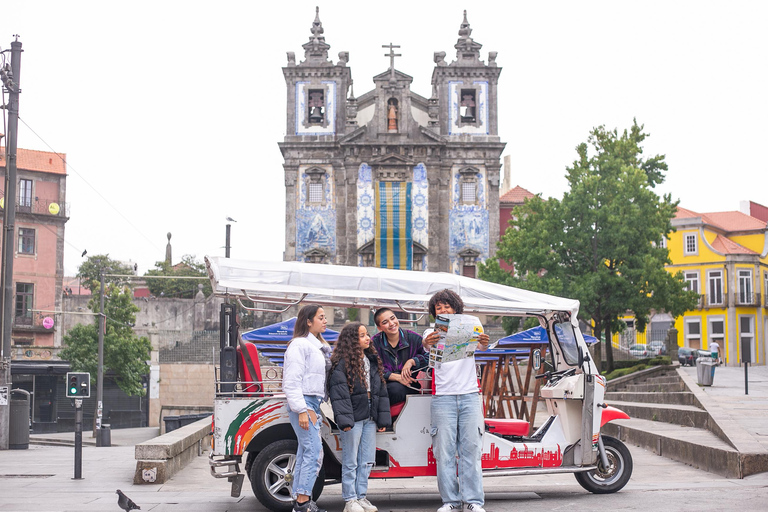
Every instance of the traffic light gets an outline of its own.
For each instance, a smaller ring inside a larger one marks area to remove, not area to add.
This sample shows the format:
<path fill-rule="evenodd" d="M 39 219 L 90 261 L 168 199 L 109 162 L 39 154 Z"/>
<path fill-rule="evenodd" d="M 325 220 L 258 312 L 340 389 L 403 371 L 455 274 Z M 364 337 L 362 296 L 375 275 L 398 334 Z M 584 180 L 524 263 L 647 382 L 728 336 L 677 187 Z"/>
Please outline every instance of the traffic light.
<path fill-rule="evenodd" d="M 71 398 L 90 398 L 90 374 L 86 372 L 67 372 L 67 380 L 66 397 Z"/>

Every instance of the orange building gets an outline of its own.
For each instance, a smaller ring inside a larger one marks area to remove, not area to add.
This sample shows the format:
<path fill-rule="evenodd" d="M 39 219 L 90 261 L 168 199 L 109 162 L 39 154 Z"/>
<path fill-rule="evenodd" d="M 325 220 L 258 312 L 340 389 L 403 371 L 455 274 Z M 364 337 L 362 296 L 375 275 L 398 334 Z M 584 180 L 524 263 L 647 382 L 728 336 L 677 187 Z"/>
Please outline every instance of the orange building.
<path fill-rule="evenodd" d="M 509 226 L 509 222 L 513 217 L 513 209 L 517 206 L 522 205 L 526 199 L 534 198 L 534 194 L 520 186 L 516 186 L 509 190 L 502 195 L 499 200 L 499 206 L 500 220 L 499 224 L 500 228 L 499 238 L 501 239 Z M 505 270 L 512 272 L 514 271 L 514 267 L 503 260 L 499 260 L 500 266 Z"/>
<path fill-rule="evenodd" d="M 68 219 L 68 206 L 66 202 L 66 170 L 65 155 L 48 152 L 17 149 L 17 186 L 13 273 L 14 302 L 12 336 L 12 360 L 51 360 L 61 343 L 61 333 L 55 311 L 61 311 L 65 223 Z M 10 203 L 4 195 L 4 180 L 6 171 L 5 148 L 0 148 L 0 173 L 3 178 L 0 184 L 0 194 L 3 209 Z"/>

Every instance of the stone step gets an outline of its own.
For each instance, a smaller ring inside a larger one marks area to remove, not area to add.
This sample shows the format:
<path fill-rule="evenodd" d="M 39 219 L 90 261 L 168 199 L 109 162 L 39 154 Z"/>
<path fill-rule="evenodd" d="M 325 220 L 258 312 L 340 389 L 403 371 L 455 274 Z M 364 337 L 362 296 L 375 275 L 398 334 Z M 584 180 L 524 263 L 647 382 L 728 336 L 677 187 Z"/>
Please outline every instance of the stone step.
<path fill-rule="evenodd" d="M 741 467 L 741 455 L 735 449 L 707 430 L 699 428 L 685 427 L 668 423 L 639 419 L 613 421 L 603 426 L 602 431 L 607 435 L 619 438 L 626 443 L 642 447 L 662 456 L 691 465 L 697 468 L 731 478 L 743 478 Z"/>
<path fill-rule="evenodd" d="M 643 383 L 648 384 L 661 384 L 659 385 L 674 384 L 681 383 L 682 381 L 679 376 L 675 375 L 668 375 L 670 376 L 655 377 L 657 376 L 647 378 Z"/>
<path fill-rule="evenodd" d="M 684 383 L 680 382 L 676 384 L 629 384 L 624 386 L 624 389 L 612 389 L 612 391 L 641 392 L 655 392 L 659 393 L 678 392 L 686 391 Z"/>
<path fill-rule="evenodd" d="M 710 415 L 706 411 L 694 406 L 674 404 L 646 403 L 613 401 L 609 404 L 625 412 L 632 418 L 668 423 L 689 427 L 706 429 Z"/>
<path fill-rule="evenodd" d="M 696 402 L 693 394 L 687 391 L 681 392 L 670 392 L 666 393 L 650 392 L 637 392 L 615 391 L 610 391 L 605 394 L 605 399 L 611 406 L 613 401 L 626 402 L 653 403 L 660 403 L 695 406 Z"/>

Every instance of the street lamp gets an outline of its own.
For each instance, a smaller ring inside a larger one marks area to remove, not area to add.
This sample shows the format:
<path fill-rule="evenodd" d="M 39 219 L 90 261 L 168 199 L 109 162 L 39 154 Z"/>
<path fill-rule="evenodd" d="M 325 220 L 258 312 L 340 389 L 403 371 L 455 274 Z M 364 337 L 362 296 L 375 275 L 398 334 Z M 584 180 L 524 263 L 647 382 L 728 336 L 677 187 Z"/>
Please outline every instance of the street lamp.
<path fill-rule="evenodd" d="M 237 221 L 228 216 L 226 219 L 228 222 L 226 225 L 225 251 L 225 258 L 230 258 L 230 252 L 231 244 L 230 246 L 231 226 L 230 222 L 237 222 Z"/>

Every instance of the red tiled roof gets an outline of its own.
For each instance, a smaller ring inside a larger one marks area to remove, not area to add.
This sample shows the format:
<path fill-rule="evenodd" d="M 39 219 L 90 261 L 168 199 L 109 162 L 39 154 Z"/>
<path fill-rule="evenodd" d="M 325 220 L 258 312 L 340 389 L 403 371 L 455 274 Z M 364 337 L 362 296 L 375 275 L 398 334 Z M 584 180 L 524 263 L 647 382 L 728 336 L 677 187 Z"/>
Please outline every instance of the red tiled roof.
<path fill-rule="evenodd" d="M 725 254 L 746 254 L 755 255 L 757 253 L 721 235 L 717 235 L 716 239 L 711 244 L 714 249 L 719 252 Z"/>
<path fill-rule="evenodd" d="M 23 149 L 19 148 L 17 151 L 17 168 L 29 171 L 34 171 L 61 174 L 66 174 L 66 154 L 60 154 L 49 152 Z M 5 158 L 5 148 L 0 146 L 0 167 L 5 167 L 6 163 Z"/>
<path fill-rule="evenodd" d="M 519 186 L 516 186 L 508 191 L 499 198 L 500 203 L 509 203 L 522 204 L 525 199 L 533 198 L 534 194 L 527 190 Z"/>
<path fill-rule="evenodd" d="M 675 217 L 677 219 L 695 218 L 700 217 L 703 222 L 720 228 L 727 232 L 740 231 L 764 230 L 766 227 L 766 222 L 738 211 L 717 212 L 707 213 L 699 213 L 680 207 L 678 207 Z"/>

